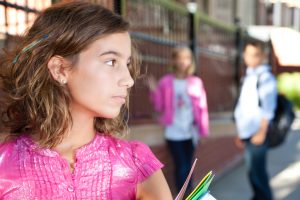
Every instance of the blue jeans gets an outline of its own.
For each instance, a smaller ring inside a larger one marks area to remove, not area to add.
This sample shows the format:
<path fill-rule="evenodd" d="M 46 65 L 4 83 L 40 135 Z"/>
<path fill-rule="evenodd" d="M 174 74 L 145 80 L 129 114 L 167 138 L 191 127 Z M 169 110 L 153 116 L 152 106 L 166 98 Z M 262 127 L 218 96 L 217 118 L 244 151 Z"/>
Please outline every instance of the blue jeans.
<path fill-rule="evenodd" d="M 253 200 L 272 200 L 272 194 L 271 189 L 269 183 L 268 176 L 266 168 L 266 159 L 268 147 L 267 141 L 266 141 L 261 145 L 256 145 L 251 143 L 250 139 L 245 141 L 245 156 L 246 166 L 248 171 L 248 175 L 251 186 L 254 193 Z"/>
<path fill-rule="evenodd" d="M 173 160 L 175 164 L 175 177 L 177 190 L 179 191 L 183 185 L 187 177 L 192 165 L 192 161 L 194 152 L 194 148 L 193 144 L 192 139 L 188 140 L 180 141 L 175 141 L 167 140 L 167 143 L 172 156 Z M 187 188 L 187 191 L 191 189 L 191 180 Z"/>

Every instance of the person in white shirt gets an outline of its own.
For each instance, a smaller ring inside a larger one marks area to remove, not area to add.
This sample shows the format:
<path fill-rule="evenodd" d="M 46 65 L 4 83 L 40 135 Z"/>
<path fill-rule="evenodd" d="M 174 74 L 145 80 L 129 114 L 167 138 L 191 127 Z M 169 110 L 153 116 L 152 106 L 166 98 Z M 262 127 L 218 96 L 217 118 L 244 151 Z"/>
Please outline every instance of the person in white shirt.
<path fill-rule="evenodd" d="M 262 64 L 264 59 L 263 46 L 257 42 L 250 42 L 246 44 L 244 51 L 244 60 L 247 66 L 246 75 L 244 79 L 237 105 L 234 112 L 234 115 L 239 136 L 237 142 L 239 146 L 245 146 L 245 154 L 246 168 L 247 166 L 249 180 L 254 194 L 252 200 L 272 200 L 272 193 L 270 188 L 266 166 L 266 159 L 268 147 L 267 130 L 274 117 L 277 101 L 277 93 L 276 80 L 268 65 Z"/>

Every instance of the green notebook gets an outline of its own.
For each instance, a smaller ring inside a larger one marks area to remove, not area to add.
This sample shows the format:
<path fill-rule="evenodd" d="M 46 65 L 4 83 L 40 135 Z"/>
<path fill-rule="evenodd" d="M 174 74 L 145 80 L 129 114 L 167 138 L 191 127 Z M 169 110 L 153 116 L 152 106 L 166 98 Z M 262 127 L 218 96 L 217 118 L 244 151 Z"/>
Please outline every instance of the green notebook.
<path fill-rule="evenodd" d="M 203 196 L 208 192 L 209 185 L 210 185 L 214 177 L 214 176 L 211 170 L 210 172 L 206 174 L 206 175 L 195 188 L 186 199 L 187 200 L 197 200 Z"/>
<path fill-rule="evenodd" d="M 208 189 L 214 177 L 214 176 L 211 170 L 210 172 L 205 175 L 205 176 L 199 183 L 195 188 L 189 195 L 185 200 L 198 200 L 205 196 L 209 196 L 214 197 L 210 195 Z M 197 160 L 196 158 L 189 173 L 188 177 L 187 177 L 185 182 L 179 193 L 175 199 L 176 200 L 182 200 L 190 179 L 195 167 Z M 214 199 L 216 198 L 211 198 Z M 207 194 L 209 195 L 206 195 Z"/>

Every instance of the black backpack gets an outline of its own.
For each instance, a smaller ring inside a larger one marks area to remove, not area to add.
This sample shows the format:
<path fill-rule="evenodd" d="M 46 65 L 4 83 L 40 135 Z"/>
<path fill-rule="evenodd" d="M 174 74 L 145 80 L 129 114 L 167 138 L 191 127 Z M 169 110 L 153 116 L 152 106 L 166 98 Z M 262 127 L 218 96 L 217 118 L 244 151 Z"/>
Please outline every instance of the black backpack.
<path fill-rule="evenodd" d="M 267 136 L 269 141 L 269 145 L 268 146 L 272 148 L 278 146 L 284 142 L 286 137 L 295 118 L 295 114 L 293 110 L 293 106 L 292 102 L 288 100 L 285 96 L 281 95 L 277 95 L 277 107 L 275 112 L 275 116 L 271 124 L 268 129 Z"/>
<path fill-rule="evenodd" d="M 277 106 L 276 108 L 274 117 L 269 127 L 267 133 L 268 140 L 268 145 L 271 149 L 278 146 L 284 142 L 286 137 L 295 118 L 295 114 L 293 110 L 293 106 L 292 102 L 288 100 L 284 95 L 278 94 L 277 99 Z M 257 86 L 257 90 L 259 87 L 259 79 L 261 75 L 261 73 L 258 77 Z M 259 98 L 259 105 L 261 105 L 260 100 Z"/>

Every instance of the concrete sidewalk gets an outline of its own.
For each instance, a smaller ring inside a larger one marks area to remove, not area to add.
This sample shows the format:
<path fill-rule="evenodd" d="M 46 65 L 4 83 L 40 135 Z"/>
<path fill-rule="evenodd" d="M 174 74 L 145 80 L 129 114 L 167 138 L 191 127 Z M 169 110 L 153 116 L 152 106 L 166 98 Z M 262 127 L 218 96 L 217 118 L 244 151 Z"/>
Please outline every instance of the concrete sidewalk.
<path fill-rule="evenodd" d="M 136 125 L 134 125 L 130 126 L 130 134 L 128 135 L 128 139 L 131 140 L 138 140 L 142 141 L 150 146 L 164 145 L 165 143 L 163 126 L 159 125 L 157 122 L 156 124 Z M 209 129 L 210 133 L 209 138 L 215 138 L 232 136 L 236 136 L 236 131 L 235 126 L 231 118 L 233 113 L 229 112 L 225 112 L 223 113 L 216 113 L 210 114 L 210 125 Z"/>
<path fill-rule="evenodd" d="M 271 184 L 274 195 L 275 200 L 300 200 L 300 117 L 298 113 L 298 117 L 293 125 L 293 129 L 288 137 L 286 142 L 281 146 L 275 149 L 269 150 L 268 165 L 268 170 L 270 177 Z M 243 162 L 236 166 L 236 167 L 219 179 L 214 181 L 210 189 L 212 194 L 219 200 L 249 200 L 251 197 L 251 191 L 246 174 L 246 170 Z"/>

